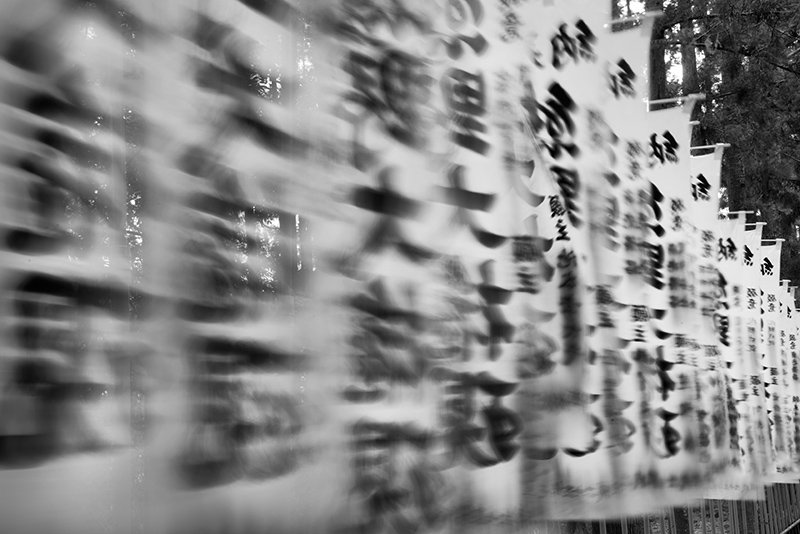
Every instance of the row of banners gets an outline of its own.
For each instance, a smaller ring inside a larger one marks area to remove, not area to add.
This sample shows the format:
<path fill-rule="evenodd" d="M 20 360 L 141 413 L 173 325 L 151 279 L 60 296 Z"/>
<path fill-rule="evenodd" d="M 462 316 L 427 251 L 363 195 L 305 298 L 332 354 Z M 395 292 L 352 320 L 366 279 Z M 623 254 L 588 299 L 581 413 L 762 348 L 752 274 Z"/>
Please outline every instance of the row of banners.
<path fill-rule="evenodd" d="M 355 491 L 366 503 L 371 518 L 399 531 L 406 520 L 434 529 L 449 504 L 471 520 L 516 521 L 592 519 L 639 515 L 698 498 L 758 499 L 764 485 L 798 478 L 797 359 L 794 287 L 780 277 L 781 242 L 761 242 L 762 225 L 747 225 L 743 213 L 719 217 L 721 145 L 708 155 L 690 155 L 692 95 L 664 110 L 648 111 L 648 63 L 652 18 L 645 16 L 630 29 L 615 32 L 601 2 L 450 0 L 426 11 L 415 3 L 344 2 L 331 16 L 330 52 L 341 67 L 330 92 L 338 134 L 349 142 L 349 167 L 340 173 L 352 189 L 350 217 L 328 226 L 335 271 L 326 273 L 333 303 L 350 305 L 337 352 L 347 356 L 344 421 L 353 426 Z M 419 498 L 414 505 L 399 497 L 406 491 Z"/>
<path fill-rule="evenodd" d="M 87 32 L 105 40 L 92 53 L 58 46 L 83 20 L 79 14 L 53 18 L 33 10 L 23 25 L 40 29 L 3 47 L 4 169 L 2 229 L 3 339 L 9 349 L 0 369 L 0 463 L 134 446 L 149 458 L 152 518 L 183 521 L 225 504 L 232 520 L 334 532 L 442 532 L 459 523 L 513 526 L 543 520 L 603 519 L 644 514 L 699 498 L 758 499 L 765 485 L 800 479 L 800 419 L 795 288 L 780 277 L 781 241 L 764 242 L 761 223 L 748 225 L 740 212 L 719 217 L 722 145 L 699 157 L 690 153 L 692 96 L 665 110 L 647 111 L 650 16 L 618 32 L 595 0 L 485 0 L 308 2 L 300 9 L 283 2 L 229 1 L 156 8 L 130 6 L 127 16 L 139 35 L 133 57 L 115 22 L 118 10 L 96 7 Z M 124 436 L 142 407 L 147 396 L 148 442 Z M 130 61 L 129 70 L 95 76 L 92 57 Z M 125 125 L 103 120 L 125 103 Z M 268 64 L 285 68 L 265 75 Z"/>

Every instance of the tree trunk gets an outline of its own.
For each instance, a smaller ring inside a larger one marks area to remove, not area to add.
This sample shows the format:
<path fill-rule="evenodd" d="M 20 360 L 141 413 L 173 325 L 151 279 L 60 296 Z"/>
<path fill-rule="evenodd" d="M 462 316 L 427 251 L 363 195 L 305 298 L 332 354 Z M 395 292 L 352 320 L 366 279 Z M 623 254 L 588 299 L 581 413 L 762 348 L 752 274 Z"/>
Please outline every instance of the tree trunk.
<path fill-rule="evenodd" d="M 611 15 L 612 20 L 623 18 L 621 13 L 620 0 L 611 0 L 611 11 L 612 17 Z"/>
<path fill-rule="evenodd" d="M 728 200 L 728 208 L 732 211 L 743 209 L 745 204 L 743 184 L 739 180 L 740 173 L 730 170 L 726 171 L 726 167 L 736 163 L 733 158 L 726 156 L 723 160 L 722 175 L 724 184 L 727 188 Z M 742 68 L 741 57 L 737 54 L 718 54 L 720 62 L 719 70 L 721 77 L 720 93 L 724 94 L 736 91 L 739 84 L 738 78 Z M 731 34 L 727 32 L 720 40 L 720 46 L 729 50 L 735 49 L 736 44 Z M 732 105 L 726 101 L 726 105 Z"/>
<path fill-rule="evenodd" d="M 299 261 L 301 266 L 297 274 L 299 279 L 296 284 L 296 289 L 300 295 L 305 296 L 307 295 L 313 274 L 313 265 L 314 259 L 312 245 L 313 233 L 310 226 L 308 217 L 300 217 L 300 225 L 298 231 L 297 239 L 299 244 Z"/>
<path fill-rule="evenodd" d="M 297 267 L 297 237 L 296 220 L 294 214 L 281 212 L 279 216 L 279 248 L 280 252 L 279 263 L 279 267 L 276 278 L 282 286 L 285 284 L 285 289 L 289 294 L 293 294 Z"/>
<path fill-rule="evenodd" d="M 650 51 L 650 99 L 653 100 L 667 98 L 667 92 L 665 54 L 664 36 L 666 27 L 663 22 L 656 20 L 653 29 L 651 46 Z M 646 0 L 645 5 L 647 11 L 663 11 L 664 0 Z"/>
<path fill-rule="evenodd" d="M 678 0 L 678 10 L 681 21 L 680 28 L 682 79 L 682 95 L 688 95 L 698 93 L 700 88 L 694 42 L 695 37 L 694 24 L 690 19 L 692 15 L 692 0 Z M 702 125 L 692 129 L 691 146 L 698 146 L 707 144 L 704 139 Z M 704 114 L 702 105 L 695 105 L 691 119 L 701 121 Z"/>

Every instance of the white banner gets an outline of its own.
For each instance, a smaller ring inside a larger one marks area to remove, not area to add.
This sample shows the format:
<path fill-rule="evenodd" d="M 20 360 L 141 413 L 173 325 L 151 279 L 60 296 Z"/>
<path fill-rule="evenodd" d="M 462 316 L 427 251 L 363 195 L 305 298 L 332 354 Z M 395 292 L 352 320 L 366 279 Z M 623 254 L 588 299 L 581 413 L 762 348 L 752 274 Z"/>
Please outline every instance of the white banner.
<path fill-rule="evenodd" d="M 647 149 L 649 136 L 647 108 L 643 101 L 649 94 L 647 73 L 651 18 L 647 17 L 637 28 L 609 34 L 602 44 L 607 65 L 608 82 L 604 108 L 609 125 L 615 134 L 609 146 L 614 155 L 611 167 L 611 203 L 616 224 L 610 233 L 618 244 L 614 250 L 604 249 L 595 259 L 608 272 L 617 272 L 620 282 L 613 288 L 619 309 L 614 320 L 619 341 L 618 352 L 627 369 L 622 373 L 618 395 L 628 406 L 624 413 L 630 427 L 627 452 L 619 458 L 615 485 L 619 490 L 605 499 L 608 509 L 623 515 L 635 509 L 643 511 L 658 508 L 664 501 L 663 487 L 668 484 L 660 477 L 659 463 L 673 454 L 674 433 L 657 412 L 660 403 L 672 395 L 670 378 L 663 355 L 663 332 L 659 326 L 665 310 L 652 308 L 648 288 L 663 289 L 663 236 L 655 207 L 660 197 L 651 182 Z"/>
<path fill-rule="evenodd" d="M 792 323 L 792 312 L 794 307 L 793 294 L 789 287 L 789 280 L 781 280 L 778 299 L 779 303 L 778 336 L 780 369 L 779 370 L 779 380 L 782 397 L 781 402 L 784 424 L 784 438 L 789 459 L 787 463 L 787 472 L 797 477 L 799 467 L 797 462 L 798 458 L 795 443 L 795 418 L 793 401 L 794 385 L 791 375 L 791 355 L 789 346 Z"/>
<path fill-rule="evenodd" d="M 721 365 L 717 368 L 725 374 L 713 374 L 711 379 L 717 387 L 708 390 L 718 389 L 712 393 L 712 409 L 719 408 L 713 404 L 722 404 L 713 397 L 727 398 L 727 411 L 730 453 L 728 469 L 719 474 L 710 484 L 705 494 L 707 498 L 729 499 L 756 498 L 759 473 L 756 467 L 754 456 L 755 437 L 750 407 L 747 402 L 749 381 L 745 359 L 744 340 L 746 334 L 744 324 L 745 287 L 744 282 L 745 214 L 733 212 L 728 217 L 714 222 L 718 222 L 718 243 L 725 244 L 725 250 L 715 243 L 710 243 L 718 260 L 719 280 L 719 290 L 714 317 L 717 340 L 714 346 L 719 348 L 721 355 Z M 718 390 L 720 379 L 725 385 L 725 394 Z"/>
<path fill-rule="evenodd" d="M 761 245 L 760 283 L 762 320 L 761 335 L 761 363 L 770 429 L 772 454 L 775 462 L 772 481 L 785 480 L 789 465 L 789 453 L 785 425 L 783 405 L 783 389 L 781 385 L 781 361 L 779 332 L 780 306 L 779 302 L 780 284 L 780 259 L 782 240 L 773 243 Z"/>
<path fill-rule="evenodd" d="M 697 329 L 698 342 L 705 346 L 716 345 L 717 339 L 715 321 L 719 280 L 716 262 L 724 260 L 727 256 L 736 254 L 735 244 L 728 237 L 724 241 L 718 234 L 718 222 L 720 175 L 724 146 L 718 145 L 712 154 L 690 157 L 691 191 L 696 251 L 698 260 L 697 267 L 697 303 L 700 313 L 700 322 Z"/>
<path fill-rule="evenodd" d="M 754 462 L 759 473 L 763 476 L 770 475 L 774 468 L 774 456 L 771 444 L 771 435 L 767 415 L 767 400 L 765 392 L 762 363 L 761 312 L 762 306 L 761 283 L 761 264 L 762 260 L 761 239 L 764 223 L 757 223 L 754 229 L 745 231 L 745 246 L 742 259 L 744 267 L 745 292 L 743 296 L 744 348 L 745 373 L 748 377 L 748 402 L 754 424 L 755 440 L 753 447 L 755 451 Z"/>
<path fill-rule="evenodd" d="M 791 404 L 794 420 L 793 437 L 795 454 L 800 455 L 800 352 L 798 349 L 798 335 L 800 335 L 800 312 L 795 307 L 797 286 L 790 286 L 790 295 L 788 299 L 788 306 L 787 315 L 789 320 L 788 337 L 788 347 L 790 363 L 790 384 Z M 793 459 L 793 465 L 797 465 L 798 456 Z"/>
<path fill-rule="evenodd" d="M 665 310 L 661 328 L 670 334 L 663 348 L 669 376 L 676 386 L 660 405 L 663 433 L 669 432 L 672 441 L 671 454 L 659 463 L 662 476 L 674 482 L 667 485 L 665 499 L 671 502 L 680 502 L 700 493 L 703 481 L 710 472 L 710 456 L 711 433 L 708 414 L 703 402 L 701 381 L 705 370 L 700 364 L 700 347 L 695 336 L 699 319 L 697 304 L 697 290 L 694 224 L 692 220 L 689 156 L 689 118 L 695 100 L 691 99 L 672 108 L 648 113 L 650 133 L 646 147 L 653 186 L 652 204 L 655 217 L 654 225 L 660 225 L 663 236 L 663 262 L 662 275 L 666 284 L 662 289 L 650 287 L 651 308 Z"/>
<path fill-rule="evenodd" d="M 608 261 L 622 263 L 622 280 L 618 290 L 619 296 L 626 304 L 644 305 L 644 286 L 649 283 L 660 284 L 658 277 L 650 277 L 651 253 L 661 244 L 657 242 L 659 232 L 652 205 L 652 190 L 647 150 L 649 133 L 645 100 L 649 95 L 648 64 L 652 17 L 646 17 L 638 27 L 623 31 L 609 33 L 603 41 L 603 54 L 606 61 L 608 82 L 604 102 L 605 117 L 614 134 L 610 147 L 614 155 L 611 169 L 613 179 L 618 182 L 613 199 L 618 224 L 615 234 L 618 245 L 616 252 Z"/>
<path fill-rule="evenodd" d="M 546 519 L 574 518 L 613 513 L 616 508 L 600 501 L 615 498 L 613 481 L 620 462 L 616 457 L 625 453 L 630 426 L 621 412 L 626 405 L 619 397 L 621 357 L 617 349 L 613 277 L 622 272 L 620 263 L 597 261 L 598 257 L 617 246 L 613 233 L 613 184 L 607 172 L 610 162 L 606 149 L 610 133 L 603 116 L 602 97 L 606 82 L 605 65 L 600 54 L 605 33 L 606 14 L 601 4 L 585 0 L 561 2 L 538 1 L 519 11 L 534 58 L 533 89 L 537 99 L 537 122 L 532 124 L 551 184 L 533 186 L 535 192 L 548 195 L 550 214 L 539 214 L 540 225 L 550 217 L 561 234 L 569 230 L 569 243 L 554 235 L 560 281 L 559 312 L 567 334 L 583 333 L 586 344 L 564 335 L 560 340 L 561 350 L 569 364 L 537 388 L 522 385 L 538 401 L 541 411 L 551 412 L 550 425 L 559 429 L 552 458 L 537 458 L 536 446 L 531 448 L 523 475 L 523 517 Z M 562 304 L 574 300 L 565 290 L 574 285 L 574 295 L 582 295 L 579 314 Z M 554 184 L 557 195 L 547 192 Z"/>

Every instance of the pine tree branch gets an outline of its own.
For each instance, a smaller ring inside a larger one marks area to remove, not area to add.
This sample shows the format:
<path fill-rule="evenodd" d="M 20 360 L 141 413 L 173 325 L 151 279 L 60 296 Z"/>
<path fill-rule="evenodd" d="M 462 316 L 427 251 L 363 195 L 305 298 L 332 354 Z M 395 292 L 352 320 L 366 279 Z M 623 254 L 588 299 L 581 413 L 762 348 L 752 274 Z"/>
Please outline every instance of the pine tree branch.
<path fill-rule="evenodd" d="M 712 52 L 721 51 L 750 58 L 761 60 L 776 68 L 800 77 L 800 71 L 794 69 L 786 65 L 775 62 L 762 55 L 749 52 L 745 50 L 735 50 L 717 46 L 713 46 L 711 49 Z M 657 42 L 666 46 L 678 46 L 684 44 L 681 40 L 673 39 L 653 39 L 653 43 Z M 694 45 L 696 48 L 700 48 L 705 51 L 707 47 L 704 43 L 695 42 Z"/>
<path fill-rule="evenodd" d="M 797 158 L 787 153 L 783 152 L 781 155 L 785 157 L 787 157 L 799 163 L 800 163 L 800 159 Z"/>
<path fill-rule="evenodd" d="M 779 63 L 777 63 L 758 53 L 753 53 L 742 50 L 734 50 L 718 46 L 713 46 L 710 52 L 718 51 L 722 51 L 742 56 L 761 60 L 779 69 L 793 74 L 800 77 L 800 71 L 794 69 L 789 66 Z M 685 44 L 684 42 L 678 39 L 653 39 L 653 43 L 657 42 L 667 47 L 671 48 Z M 693 42 L 694 46 L 703 50 L 706 51 L 707 47 L 704 43 Z"/>
<path fill-rule="evenodd" d="M 766 63 L 774 67 L 794 75 L 800 77 L 800 72 L 782 64 L 774 62 L 763 56 L 753 54 L 740 50 L 733 50 L 722 47 L 715 46 L 712 51 L 721 51 L 745 57 L 749 57 L 764 61 Z M 697 43 L 696 47 L 705 49 L 706 45 Z"/>
<path fill-rule="evenodd" d="M 686 17 L 672 21 L 664 21 L 664 27 L 671 27 L 686 22 L 692 22 L 701 20 L 724 19 L 743 18 L 757 16 L 763 17 L 770 15 L 778 17 L 784 17 L 794 15 L 796 14 L 790 11 L 782 12 L 774 11 L 776 12 L 768 12 L 764 13 L 760 12 L 754 12 L 742 13 L 734 15 L 728 15 L 724 16 L 719 14 L 708 14 Z"/>
<path fill-rule="evenodd" d="M 737 95 L 738 91 L 730 91 L 730 92 L 719 94 L 708 94 L 707 93 L 705 101 L 714 100 L 719 100 L 729 96 Z"/>

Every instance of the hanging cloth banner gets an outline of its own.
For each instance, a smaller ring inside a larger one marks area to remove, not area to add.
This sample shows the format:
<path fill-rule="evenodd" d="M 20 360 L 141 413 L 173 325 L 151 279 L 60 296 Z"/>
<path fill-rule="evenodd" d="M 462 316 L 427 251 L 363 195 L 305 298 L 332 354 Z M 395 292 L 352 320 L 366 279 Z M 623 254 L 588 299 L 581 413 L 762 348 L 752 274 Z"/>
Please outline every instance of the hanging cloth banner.
<path fill-rule="evenodd" d="M 342 527 L 366 528 L 379 522 L 391 529 L 435 528 L 450 516 L 456 506 L 486 518 L 518 510 L 518 485 L 499 483 L 514 474 L 508 463 L 517 456 L 520 421 L 505 403 L 516 386 L 511 348 L 514 330 L 506 308 L 513 291 L 496 273 L 507 269 L 497 249 L 508 241 L 510 224 L 501 224 L 503 234 L 483 228 L 474 213 L 489 210 L 505 192 L 503 152 L 498 150 L 496 125 L 489 122 L 496 83 L 491 67 L 497 51 L 491 38 L 496 33 L 480 2 L 449 2 L 443 9 L 418 1 L 419 11 L 395 10 L 377 2 L 363 6 L 369 14 L 348 4 L 335 13 L 340 33 L 331 39 L 341 50 L 342 102 L 334 109 L 347 109 L 342 126 L 350 167 L 341 168 L 347 217 L 326 227 L 331 261 L 327 269 L 331 316 L 342 320 L 333 344 L 342 361 L 344 406 L 340 412 L 355 470 L 349 501 L 354 514 L 343 513 L 351 523 Z M 384 500 L 400 490 L 415 495 L 404 503 Z M 419 99 L 409 97 L 409 83 L 425 95 Z"/>
<path fill-rule="evenodd" d="M 744 375 L 743 343 L 741 337 L 741 327 L 746 301 L 744 297 L 746 292 L 744 274 L 745 233 L 746 219 L 744 213 L 735 212 L 729 214 L 727 218 L 718 219 L 717 242 L 703 242 L 701 246 L 702 255 L 709 248 L 718 260 L 719 286 L 718 299 L 715 309 L 716 338 L 720 348 L 723 362 L 730 367 L 732 375 L 737 384 Z"/>
<path fill-rule="evenodd" d="M 778 297 L 781 290 L 780 283 L 780 259 L 782 239 L 774 243 L 761 245 L 762 258 L 760 266 L 762 327 L 761 332 L 761 367 L 765 390 L 766 404 L 770 430 L 770 440 L 774 463 L 770 478 L 774 483 L 787 479 L 789 466 L 789 451 L 786 436 L 783 403 L 783 389 L 781 385 L 781 360 L 779 340 L 779 330 L 780 308 Z"/>
<path fill-rule="evenodd" d="M 626 367 L 620 357 L 614 320 L 617 304 L 608 284 L 623 271 L 613 262 L 597 263 L 597 255 L 616 246 L 612 228 L 603 221 L 613 203 L 612 189 L 616 184 L 609 180 L 608 131 L 602 115 L 601 89 L 606 83 L 604 64 L 599 57 L 604 33 L 605 14 L 599 3 L 583 1 L 553 3 L 545 0 L 522 12 L 525 35 L 534 35 L 526 44 L 532 48 L 535 61 L 533 92 L 537 100 L 538 122 L 534 128 L 548 173 L 557 187 L 558 197 L 551 198 L 551 210 L 571 224 L 572 252 L 579 277 L 568 284 L 593 290 L 582 303 L 583 327 L 596 328 L 591 336 L 587 329 L 582 332 L 589 344 L 588 360 L 582 357 L 575 359 L 569 389 L 561 388 L 560 397 L 567 391 L 579 393 L 574 400 L 567 400 L 582 417 L 588 416 L 590 442 L 583 441 L 585 424 L 567 432 L 562 416 L 553 421 L 561 429 L 560 442 L 551 460 L 538 459 L 532 454 L 523 475 L 523 518 L 557 519 L 595 517 L 617 513 L 617 509 L 602 500 L 617 498 L 614 480 L 619 462 L 616 457 L 628 450 L 628 438 L 635 426 L 622 411 L 629 404 L 619 396 L 618 390 Z M 564 338 L 564 346 L 576 346 L 576 341 Z M 542 383 L 548 391 L 555 385 Z M 572 312 L 570 321 L 579 318 Z"/>
<path fill-rule="evenodd" d="M 718 263 L 728 256 L 733 256 L 736 262 L 736 251 L 733 242 L 723 241 L 719 236 L 718 212 L 721 163 L 724 149 L 723 145 L 718 145 L 712 154 L 690 157 L 691 224 L 689 231 L 694 236 L 695 280 L 699 321 L 694 328 L 696 339 L 701 348 L 700 368 L 703 377 L 701 391 L 703 410 L 716 424 L 711 425 L 711 439 L 708 446 L 710 458 L 709 466 L 713 481 L 726 476 L 725 472 L 734 470 L 732 452 L 738 454 L 738 447 L 731 449 L 731 430 L 736 433 L 736 423 L 731 427 L 729 413 L 732 403 L 731 384 L 721 357 L 720 344 L 729 343 L 727 289 L 718 269 Z M 718 339 L 718 333 L 723 334 L 722 339 Z"/>
<path fill-rule="evenodd" d="M 619 245 L 611 261 L 619 261 L 624 272 L 622 283 L 619 287 L 619 295 L 628 305 L 630 298 L 643 297 L 642 286 L 648 279 L 646 275 L 651 242 L 650 211 L 650 187 L 645 140 L 648 134 L 646 99 L 649 93 L 649 80 L 647 73 L 649 58 L 648 52 L 653 17 L 645 17 L 637 28 L 607 34 L 601 43 L 608 70 L 607 75 L 608 82 L 604 102 L 605 117 L 614 134 L 609 148 L 612 152 L 612 179 L 618 183 L 613 196 L 617 226 L 616 238 Z"/>
<path fill-rule="evenodd" d="M 603 57 L 607 62 L 607 97 L 611 97 L 604 106 L 606 119 L 616 134 L 626 136 L 638 133 L 638 127 L 635 122 L 630 121 L 638 110 L 642 116 L 646 114 L 647 108 L 645 101 L 649 96 L 649 78 L 647 74 L 649 62 L 649 52 L 640 45 L 650 43 L 652 27 L 656 16 L 643 15 L 636 27 L 619 31 L 611 31 L 606 35 L 601 44 Z M 630 127 L 630 131 L 625 131 Z"/>
<path fill-rule="evenodd" d="M 649 80 L 647 73 L 649 58 L 648 51 L 654 17 L 644 16 L 637 27 L 623 31 L 609 31 L 600 42 L 601 55 L 606 64 L 606 90 L 603 95 L 603 107 L 604 117 L 613 134 L 610 138 L 607 149 L 610 155 L 610 169 L 606 179 L 612 187 L 608 188 L 608 208 L 605 212 L 609 227 L 605 239 L 610 245 L 602 248 L 603 254 L 596 262 L 609 266 L 603 268 L 624 279 L 618 290 L 619 298 L 629 298 L 632 293 L 629 283 L 643 280 L 632 266 L 642 264 L 641 246 L 636 246 L 643 238 L 636 233 L 646 230 L 645 222 L 640 212 L 648 203 L 639 201 L 641 196 L 648 193 L 650 189 L 644 189 L 646 158 L 643 142 L 647 134 L 647 109 L 644 101 L 649 93 Z"/>
<path fill-rule="evenodd" d="M 798 335 L 800 335 L 800 312 L 795 307 L 797 286 L 790 286 L 790 296 L 788 300 L 788 305 L 791 312 L 787 312 L 790 324 L 788 334 L 788 344 L 791 373 L 791 404 L 793 412 L 794 422 L 793 437 L 795 450 L 800 456 L 800 352 L 798 349 Z M 795 457 L 795 466 L 798 460 Z"/>
<path fill-rule="evenodd" d="M 695 335 L 700 315 L 697 306 L 696 269 L 694 224 L 692 220 L 689 157 L 689 119 L 695 100 L 691 99 L 672 108 L 648 113 L 650 132 L 647 148 L 653 188 L 653 208 L 664 235 L 661 250 L 663 254 L 665 286 L 660 289 L 652 288 L 649 294 L 652 308 L 665 310 L 662 328 L 671 335 L 663 348 L 669 376 L 676 386 L 659 406 L 664 434 L 670 436 L 670 455 L 659 463 L 664 477 L 673 483 L 667 484 L 665 500 L 677 503 L 699 496 L 703 483 L 710 471 L 710 457 L 711 429 L 702 398 L 701 378 L 705 371 L 700 361 L 700 348 Z"/>
<path fill-rule="evenodd" d="M 720 473 L 709 485 L 705 493 L 706 498 L 731 499 L 753 499 L 758 497 L 759 475 L 755 463 L 753 423 L 747 401 L 749 383 L 744 356 L 744 332 L 743 312 L 745 288 L 743 254 L 745 246 L 745 213 L 731 213 L 729 217 L 718 221 L 718 236 L 719 250 L 714 242 L 707 243 L 717 255 L 719 275 L 719 289 L 715 315 L 717 342 L 721 356 L 721 365 L 717 367 L 722 373 L 713 374 L 708 389 L 719 399 L 727 398 L 727 416 L 729 423 L 728 443 L 730 464 L 725 472 Z M 701 244 L 701 251 L 705 251 L 706 241 Z"/>
<path fill-rule="evenodd" d="M 403 74 L 435 79 L 430 102 L 433 116 L 444 117 L 446 147 L 431 146 L 435 139 L 398 139 L 398 119 L 428 116 L 424 113 L 396 113 L 391 101 L 379 106 L 388 116 L 369 117 L 376 134 L 357 138 L 359 149 L 350 178 L 354 185 L 358 232 L 339 232 L 341 236 L 354 234 L 371 245 L 349 255 L 347 263 L 358 303 L 356 340 L 371 339 L 390 326 L 379 313 L 362 313 L 388 300 L 404 318 L 415 342 L 431 321 L 443 335 L 459 332 L 457 351 L 442 359 L 431 361 L 429 348 L 392 336 L 353 349 L 363 364 L 379 349 L 380 360 L 390 360 L 396 376 L 380 382 L 406 382 L 387 385 L 369 418 L 404 415 L 401 424 L 427 404 L 429 389 L 438 408 L 427 420 L 434 422 L 436 453 L 430 459 L 430 466 L 456 489 L 453 501 L 479 522 L 519 511 L 517 435 L 530 449 L 584 451 L 592 446 L 596 426 L 587 413 L 581 387 L 586 359 L 581 273 L 565 204 L 557 183 L 536 184 L 547 168 L 538 161 L 531 131 L 540 119 L 532 93 L 531 65 L 515 65 L 514 33 L 501 30 L 497 11 L 476 1 L 449 2 L 443 13 L 432 13 L 430 22 L 444 48 L 407 48 L 429 38 L 424 25 L 420 26 L 421 39 L 404 41 L 390 32 L 380 34 L 384 42 L 370 50 L 370 38 L 353 46 L 365 57 L 346 67 L 366 97 L 389 96 Z M 530 389 L 537 397 L 520 400 L 521 410 L 530 410 L 521 422 L 509 409 L 517 369 L 513 349 L 520 349 L 519 374 L 536 383 Z M 364 84 L 363 70 L 369 66 L 373 77 L 382 77 L 381 89 Z M 377 381 L 360 376 L 353 383 L 368 393 Z M 541 495 L 550 495 L 557 477 L 536 479 L 545 485 Z M 554 187 L 545 203 L 536 186 Z M 383 489 L 372 486 L 358 491 L 365 498 Z M 425 127 L 407 128 L 413 133 L 425 133 Z M 361 146 L 378 139 L 383 145 Z"/>
<path fill-rule="evenodd" d="M 537 108 L 534 132 L 542 150 L 549 175 L 557 187 L 569 219 L 576 231 L 578 258 L 581 264 L 588 260 L 587 228 L 588 214 L 587 186 L 603 183 L 603 169 L 607 167 L 605 147 L 608 137 L 602 111 L 602 86 L 605 82 L 605 65 L 600 56 L 607 18 L 606 9 L 597 3 L 586 0 L 572 0 L 564 2 L 553 2 L 549 0 L 537 0 L 527 4 L 525 10 L 519 12 L 523 34 L 523 42 L 534 59 L 534 71 L 532 77 L 532 92 Z"/>
<path fill-rule="evenodd" d="M 245 523 L 254 528 L 268 516 L 278 531 L 300 518 L 299 527 L 315 530 L 326 521 L 349 488 L 342 449 L 330 446 L 338 432 L 329 373 L 339 351 L 319 326 L 342 315 L 321 313 L 319 293 L 301 290 L 300 280 L 311 270 L 310 262 L 296 261 L 307 250 L 297 235 L 307 212 L 297 209 L 296 186 L 312 189 L 314 157 L 298 164 L 288 155 L 308 143 L 297 130 L 304 119 L 289 97 L 292 80 L 282 76 L 284 102 L 280 105 L 240 94 L 230 87 L 246 87 L 253 65 L 239 69 L 257 51 L 239 31 L 199 15 L 194 25 L 181 18 L 179 25 L 208 37 L 204 51 L 175 34 L 174 19 L 165 21 L 160 33 L 175 38 L 167 42 L 144 41 L 137 50 L 138 63 L 146 74 L 145 94 L 132 103 L 157 134 L 145 136 L 141 158 L 146 162 L 144 193 L 159 199 L 145 224 L 156 224 L 150 244 L 148 279 L 160 282 L 159 309 L 150 328 L 163 355 L 159 379 L 166 390 L 154 399 L 169 410 L 155 427 L 156 442 L 168 444 L 167 452 L 153 459 L 171 463 L 155 470 L 168 491 L 180 491 L 179 495 L 152 496 L 157 531 L 189 530 L 186 520 L 209 525 Z M 282 513 L 288 495 L 299 495 L 298 485 L 312 489 L 302 497 L 307 514 L 301 518 Z M 201 78 L 211 86 L 198 87 L 183 70 L 188 65 L 205 64 Z M 255 508 L 256 494 L 272 504 L 259 519 Z M 279 66 L 294 65 L 294 46 L 288 45 Z M 253 160 L 260 162 L 257 175 L 244 179 Z M 279 178 L 292 173 L 294 187 L 283 187 Z M 231 95 L 237 101 L 235 116 L 229 116 Z M 278 115 L 293 125 L 284 131 Z M 309 484 L 311 479 L 325 480 L 327 484 Z"/>
<path fill-rule="evenodd" d="M 666 248 L 664 256 L 666 270 L 661 273 L 668 287 L 650 292 L 652 308 L 669 310 L 665 325 L 677 333 L 692 330 L 687 325 L 697 315 L 690 310 L 696 309 L 695 292 L 690 275 L 694 262 L 692 257 L 694 237 L 690 213 L 692 199 L 690 186 L 689 121 L 695 100 L 690 99 L 671 108 L 648 112 L 649 131 L 646 148 L 651 181 L 653 185 L 652 206 L 655 213 L 656 223 L 660 225 Z"/>
<path fill-rule="evenodd" d="M 735 256 L 737 252 L 733 241 L 723 240 L 718 236 L 718 222 L 720 175 L 724 145 L 718 145 L 712 154 L 690 157 L 692 210 L 695 229 L 698 264 L 698 302 L 701 318 L 698 330 L 698 342 L 704 346 L 715 346 L 717 339 L 715 321 L 718 285 L 717 261 L 721 261 L 730 256 Z"/>
<path fill-rule="evenodd" d="M 464 161 L 466 183 L 472 190 L 492 194 L 495 202 L 485 210 L 474 210 L 470 219 L 478 231 L 472 231 L 491 259 L 477 264 L 478 291 L 483 299 L 490 346 L 479 370 L 521 385 L 506 401 L 522 417 L 507 442 L 508 457 L 470 473 L 470 496 L 474 509 L 473 518 L 519 517 L 525 454 L 515 454 L 520 445 L 548 451 L 569 438 L 576 450 L 592 445 L 594 424 L 579 400 L 579 380 L 585 364 L 581 271 L 573 242 L 575 233 L 558 194 L 558 185 L 550 180 L 541 146 L 533 134 L 538 119 L 532 91 L 534 65 L 526 62 L 523 43 L 499 26 L 501 5 L 483 5 L 484 20 L 479 29 L 488 41 L 487 50 L 474 57 L 451 58 L 455 64 L 465 59 L 462 69 L 482 75 L 485 81 L 486 139 L 492 147 L 481 161 L 473 152 Z M 556 406 L 554 424 L 545 423 L 555 414 L 545 412 Z M 450 99 L 459 95 L 455 86 Z M 486 403 L 498 401 L 487 397 Z M 474 358 L 476 366 L 482 358 Z"/>
<path fill-rule="evenodd" d="M 778 337 L 780 364 L 779 378 L 782 394 L 782 408 L 784 423 L 784 439 L 786 444 L 788 457 L 788 473 L 796 478 L 798 474 L 797 451 L 795 445 L 795 424 L 793 400 L 794 389 L 791 374 L 791 357 L 789 345 L 789 335 L 791 331 L 793 302 L 790 306 L 791 291 L 789 285 L 790 280 L 781 280 L 779 294 L 780 316 L 778 322 Z"/>
<path fill-rule="evenodd" d="M 750 416 L 753 422 L 754 440 L 752 447 L 754 451 L 754 469 L 763 477 L 770 475 L 773 470 L 774 460 L 771 443 L 771 437 L 767 416 L 767 402 L 762 367 L 761 311 L 762 307 L 761 284 L 761 268 L 762 258 L 761 239 L 764 223 L 758 223 L 754 229 L 745 231 L 745 245 L 742 258 L 744 275 L 745 291 L 743 298 L 743 343 L 744 371 L 747 377 L 748 389 L 747 402 L 750 408 Z"/>
<path fill-rule="evenodd" d="M 647 111 L 644 101 L 648 94 L 648 54 L 652 17 L 644 17 L 637 28 L 607 34 L 600 43 L 607 70 L 607 82 L 603 108 L 607 122 L 614 134 L 608 146 L 611 162 L 607 181 L 613 186 L 607 189 L 606 233 L 591 241 L 608 243 L 614 246 L 597 247 L 595 262 L 616 282 L 606 290 L 607 301 L 614 304 L 614 313 L 606 303 L 603 315 L 615 325 L 617 344 L 616 400 L 625 407 L 616 418 L 627 423 L 625 449 L 615 452 L 613 491 L 607 491 L 601 502 L 610 515 L 625 515 L 646 513 L 659 507 L 663 501 L 662 486 L 656 467 L 661 458 L 670 455 L 658 423 L 655 409 L 661 377 L 658 366 L 661 333 L 648 306 L 647 287 L 657 281 L 650 276 L 654 249 L 658 245 L 650 199 L 652 190 L 646 153 Z"/>

